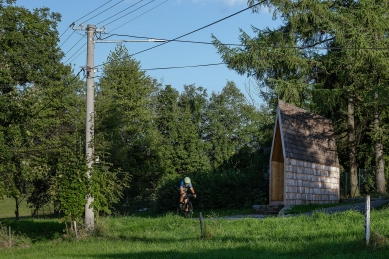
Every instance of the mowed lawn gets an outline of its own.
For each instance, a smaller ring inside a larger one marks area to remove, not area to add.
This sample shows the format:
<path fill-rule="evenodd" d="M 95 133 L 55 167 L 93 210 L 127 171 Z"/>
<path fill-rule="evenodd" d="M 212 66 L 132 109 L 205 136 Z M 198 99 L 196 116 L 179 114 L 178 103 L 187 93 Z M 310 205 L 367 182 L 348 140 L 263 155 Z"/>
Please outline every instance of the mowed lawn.
<path fill-rule="evenodd" d="M 330 215 L 322 213 L 316 213 L 310 217 L 305 216 L 287 217 L 271 217 L 264 219 L 242 219 L 234 220 L 219 218 L 210 218 L 205 215 L 204 226 L 204 238 L 200 238 L 200 223 L 198 219 L 185 219 L 173 214 L 166 214 L 159 217 L 144 217 L 134 216 L 111 218 L 100 218 L 96 233 L 92 236 L 87 237 L 81 229 L 78 241 L 73 235 L 62 232 L 63 226 L 56 220 L 42 220 L 27 219 L 16 222 L 5 222 L 21 233 L 13 248 L 0 248 L 0 258 L 92 258 L 98 259 L 105 258 L 259 258 L 389 258 L 389 208 L 376 211 L 372 211 L 371 216 L 372 237 L 370 246 L 365 246 L 364 235 L 364 216 L 357 212 L 351 211 Z"/>

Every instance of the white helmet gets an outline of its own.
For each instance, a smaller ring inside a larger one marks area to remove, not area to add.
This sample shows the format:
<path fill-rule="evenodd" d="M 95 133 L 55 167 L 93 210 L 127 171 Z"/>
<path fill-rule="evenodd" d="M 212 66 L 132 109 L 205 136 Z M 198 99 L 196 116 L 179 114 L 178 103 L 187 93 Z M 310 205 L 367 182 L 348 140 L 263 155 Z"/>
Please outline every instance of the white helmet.
<path fill-rule="evenodd" d="M 191 183 L 191 179 L 189 177 L 185 177 L 184 180 L 185 183 L 187 184 Z"/>

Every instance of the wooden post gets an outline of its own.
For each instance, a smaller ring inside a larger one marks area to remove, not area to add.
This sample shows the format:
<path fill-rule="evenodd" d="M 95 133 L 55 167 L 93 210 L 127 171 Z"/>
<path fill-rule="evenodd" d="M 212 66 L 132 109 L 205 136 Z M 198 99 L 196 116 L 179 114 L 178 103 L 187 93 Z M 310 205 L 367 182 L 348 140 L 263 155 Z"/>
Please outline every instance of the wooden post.
<path fill-rule="evenodd" d="M 77 224 L 75 220 L 74 223 L 74 231 L 77 239 L 78 239 L 77 226 Z"/>
<path fill-rule="evenodd" d="M 12 244 L 11 231 L 11 226 L 9 226 L 8 237 L 9 235 L 9 245 L 11 248 Z"/>
<path fill-rule="evenodd" d="M 202 212 L 200 212 L 199 216 L 200 224 L 201 238 L 204 238 L 203 231 L 203 223 Z"/>
<path fill-rule="evenodd" d="M 370 196 L 367 196 L 366 199 L 366 203 L 365 220 L 365 233 L 366 245 L 369 245 L 370 233 Z"/>

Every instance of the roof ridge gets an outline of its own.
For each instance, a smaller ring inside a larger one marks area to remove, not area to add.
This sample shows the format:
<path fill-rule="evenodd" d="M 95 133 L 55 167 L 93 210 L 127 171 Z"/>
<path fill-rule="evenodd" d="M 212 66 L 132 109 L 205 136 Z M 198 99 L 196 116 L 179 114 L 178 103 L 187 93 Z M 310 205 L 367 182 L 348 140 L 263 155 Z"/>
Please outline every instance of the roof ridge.
<path fill-rule="evenodd" d="M 291 104 L 279 99 L 278 102 L 278 106 L 281 110 L 280 103 L 282 103 L 282 105 L 286 106 L 295 110 L 298 111 L 306 113 L 309 113 L 310 115 L 320 117 L 326 120 L 330 120 L 332 125 L 332 121 L 329 119 L 321 115 L 314 113 L 310 111 L 297 106 Z"/>

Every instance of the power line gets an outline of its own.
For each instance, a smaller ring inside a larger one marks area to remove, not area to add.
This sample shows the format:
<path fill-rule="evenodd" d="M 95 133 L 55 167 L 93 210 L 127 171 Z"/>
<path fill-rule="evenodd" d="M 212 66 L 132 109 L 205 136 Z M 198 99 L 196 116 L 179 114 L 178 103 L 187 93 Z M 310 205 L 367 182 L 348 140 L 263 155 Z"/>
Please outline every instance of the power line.
<path fill-rule="evenodd" d="M 132 5 L 117 13 L 98 23 L 96 24 L 100 24 L 119 14 L 125 11 L 141 2 L 145 0 L 141 0 L 136 3 Z"/>
<path fill-rule="evenodd" d="M 60 36 L 59 38 L 60 38 L 65 34 L 67 30 L 75 24 L 75 22 L 76 22 L 87 16 L 100 8 L 112 1 L 114 0 L 110 0 L 108 1 L 102 5 L 98 7 L 92 11 L 78 19 L 71 24 L 69 26 Z"/>
<path fill-rule="evenodd" d="M 183 40 L 172 40 L 160 38 L 151 37 L 137 36 L 121 34 L 110 34 L 110 36 L 104 38 L 103 40 L 107 39 L 113 36 L 126 37 L 136 38 L 141 39 L 155 39 L 159 40 L 170 41 L 186 43 L 202 44 L 209 45 L 214 45 L 214 43 L 210 42 L 197 41 Z M 248 45 L 238 44 L 231 44 L 223 43 L 223 45 L 236 46 L 246 46 Z"/>
<path fill-rule="evenodd" d="M 153 68 L 139 69 L 143 71 L 161 70 L 179 69 L 188 68 L 206 67 L 211 66 L 216 66 L 226 64 L 228 63 L 211 63 L 209 64 L 203 64 L 195 65 L 179 66 L 165 67 Z M 128 69 L 117 69 L 119 70 L 114 70 L 117 71 L 131 71 Z M 99 78 L 104 76 L 96 76 L 93 78 Z"/>
<path fill-rule="evenodd" d="M 73 35 L 75 31 L 74 30 L 70 36 L 67 37 L 69 38 L 65 38 L 67 39 L 63 42 L 62 43 L 59 47 L 60 47 Z"/>
<path fill-rule="evenodd" d="M 82 19 L 92 13 L 99 9 L 110 2 L 114 0 L 110 0 L 108 1 L 102 5 L 98 7 L 92 11 L 82 17 L 75 21 L 74 22 L 74 23 Z"/>
<path fill-rule="evenodd" d="M 127 22 L 119 26 L 112 30 L 111 31 L 111 32 L 114 31 L 119 28 L 125 25 L 138 18 L 149 12 L 163 4 L 167 2 L 169 0 L 165 0 L 165 1 L 152 8 L 145 12 L 141 14 Z"/>
<path fill-rule="evenodd" d="M 90 20 L 105 12 L 110 9 L 124 1 L 125 0 L 122 0 L 117 3 L 113 5 L 99 13 L 85 21 L 84 23 L 85 23 Z"/>
<path fill-rule="evenodd" d="M 82 54 L 87 50 L 84 49 L 83 51 L 79 53 L 76 57 L 71 60 L 70 63 L 71 63 Z M 84 44 L 84 46 L 85 46 L 85 45 Z"/>
<path fill-rule="evenodd" d="M 227 63 L 215 63 L 211 64 L 205 64 L 195 65 L 181 66 L 165 67 L 155 68 L 143 69 L 139 69 L 144 71 L 159 70 L 164 70 L 175 69 L 188 68 L 205 67 L 210 66 L 214 66 L 226 64 Z"/>
<path fill-rule="evenodd" d="M 145 4 L 130 12 L 110 22 L 105 25 L 108 25 L 128 15 L 134 12 L 147 5 L 155 1 L 156 0 L 151 0 L 151 1 Z"/>
<path fill-rule="evenodd" d="M 67 28 L 59 37 L 60 38 L 63 36 L 72 25 L 73 23 L 68 27 Z"/>
<path fill-rule="evenodd" d="M 308 46 L 263 46 L 258 48 L 263 49 L 271 49 L 269 48 L 276 49 L 302 49 L 325 50 L 389 50 L 389 48 L 387 47 L 381 47 L 383 48 L 375 47 L 349 47 L 345 46 L 341 47 L 342 46 L 334 47 L 328 47 Z M 110 36 L 104 38 L 103 40 L 107 39 L 113 36 L 125 37 L 129 37 L 143 39 L 149 39 L 162 40 L 172 42 L 190 43 L 199 44 L 210 45 L 214 45 L 214 43 L 212 42 L 195 41 L 185 40 L 176 40 L 172 39 L 172 40 L 160 38 L 150 37 L 138 36 L 122 34 L 110 34 Z M 234 43 L 221 43 L 221 45 L 230 46 L 244 47 L 248 47 L 249 45 L 240 44 Z"/>
<path fill-rule="evenodd" d="M 80 47 L 77 51 L 64 62 L 66 65 L 67 61 L 68 61 L 75 55 L 83 48 L 85 48 L 86 43 Z"/>
<path fill-rule="evenodd" d="M 83 35 L 77 42 L 78 43 L 76 43 L 65 53 L 65 57 L 79 42 L 83 39 Z"/>
<path fill-rule="evenodd" d="M 246 8 L 228 16 L 218 20 L 214 22 L 195 30 L 180 36 L 173 39 L 174 40 L 176 40 L 191 34 L 206 28 L 232 17 L 247 10 L 252 8 L 265 2 L 267 1 L 265 0 L 262 1 L 257 3 Z M 172 41 L 168 41 L 157 45 L 135 53 L 130 56 L 133 56 L 147 51 L 158 47 L 168 43 Z M 94 67 L 97 67 L 102 66 L 102 65 L 113 62 L 112 60 L 111 62 L 107 62 L 97 66 Z"/>

